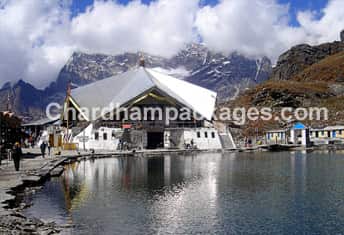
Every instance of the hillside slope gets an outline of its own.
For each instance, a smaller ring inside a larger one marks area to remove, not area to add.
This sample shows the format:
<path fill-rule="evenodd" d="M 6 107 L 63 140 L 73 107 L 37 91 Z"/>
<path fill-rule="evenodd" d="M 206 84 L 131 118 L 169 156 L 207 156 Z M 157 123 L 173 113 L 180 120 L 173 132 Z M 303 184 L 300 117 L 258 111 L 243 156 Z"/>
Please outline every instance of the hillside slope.
<path fill-rule="evenodd" d="M 293 79 L 297 81 L 314 81 L 339 82 L 344 82 L 344 52 L 340 52 L 332 56 L 327 57 L 327 58 L 320 61 L 307 68 L 295 76 Z"/>
<path fill-rule="evenodd" d="M 232 108 L 237 107 L 268 107 L 272 108 L 274 115 L 280 115 L 279 111 L 284 107 L 291 107 L 295 109 L 299 107 L 326 107 L 329 111 L 329 121 L 305 120 L 304 123 L 314 126 L 319 126 L 337 124 L 344 124 L 344 51 L 325 57 L 325 58 L 307 67 L 302 71 L 292 76 L 287 80 L 277 80 L 273 77 L 267 81 L 257 86 L 242 93 L 236 100 L 223 104 Z M 272 120 L 268 122 L 260 122 L 258 127 L 264 130 L 274 128 L 286 127 L 289 123 L 285 121 L 277 120 Z M 242 128 L 248 133 L 252 132 L 252 127 L 258 123 L 249 122 Z"/>

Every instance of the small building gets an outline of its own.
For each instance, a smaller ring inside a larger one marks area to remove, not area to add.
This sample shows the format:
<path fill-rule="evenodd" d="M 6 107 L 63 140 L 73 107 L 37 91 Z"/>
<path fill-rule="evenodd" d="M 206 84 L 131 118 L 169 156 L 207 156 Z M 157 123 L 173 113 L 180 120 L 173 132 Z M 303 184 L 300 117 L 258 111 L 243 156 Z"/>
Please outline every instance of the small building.
<path fill-rule="evenodd" d="M 13 112 L 9 111 L 2 111 L 4 112 L 0 112 L 0 145 L 2 149 L 3 150 L 12 148 L 15 142 L 21 142 L 22 134 L 20 126 L 21 124 L 21 119 L 14 114 Z"/>
<path fill-rule="evenodd" d="M 302 146 L 307 147 L 311 145 L 310 136 L 310 132 L 309 128 L 302 123 L 301 122 L 297 122 L 291 127 L 290 132 L 290 138 L 289 142 L 293 144 L 298 144 Z"/>
<path fill-rule="evenodd" d="M 66 129 L 64 140 L 66 144 L 75 144 L 78 148 L 111 150 L 122 149 L 152 149 L 163 148 L 180 149 L 187 148 L 210 149 L 222 149 L 221 136 L 213 125 L 212 119 L 215 108 L 217 94 L 212 91 L 159 72 L 153 69 L 146 68 L 142 65 L 119 75 L 107 78 L 72 90 L 68 90 L 64 105 L 64 110 L 62 116 L 62 124 Z M 148 108 L 160 108 L 161 113 L 150 112 L 150 118 L 138 117 L 134 120 L 126 115 L 122 108 L 131 109 L 135 108 L 141 112 Z M 168 110 L 172 108 L 179 110 L 186 108 L 192 111 L 190 117 L 186 118 L 179 117 L 166 121 L 169 116 Z M 85 112 L 85 110 L 98 110 L 91 116 L 91 112 Z M 77 113 L 77 117 L 73 119 L 70 111 Z M 106 109 L 105 117 L 98 111 Z"/>
<path fill-rule="evenodd" d="M 340 125 L 336 125 L 334 126 L 329 126 L 322 128 L 312 128 L 310 131 L 310 137 L 312 142 L 316 145 L 324 144 L 339 143 L 344 143 L 344 126 Z"/>
<path fill-rule="evenodd" d="M 287 144 L 288 142 L 288 136 L 287 132 L 289 132 L 285 129 L 278 129 L 276 130 L 272 130 L 266 131 L 266 140 L 267 144 Z"/>
<path fill-rule="evenodd" d="M 27 145 L 29 145 L 39 147 L 40 145 L 43 141 L 51 143 L 50 144 L 50 146 L 55 147 L 60 147 L 62 144 L 62 137 L 60 127 L 59 129 L 60 123 L 60 118 L 52 119 L 47 118 L 43 118 L 41 119 L 30 122 L 22 124 L 22 127 L 24 131 L 27 135 L 28 136 Z"/>
<path fill-rule="evenodd" d="M 266 135 L 265 136 L 267 145 L 268 144 L 294 144 L 303 146 L 307 147 L 311 145 L 310 138 L 310 132 L 308 127 L 307 127 L 303 124 L 299 122 L 297 122 L 288 129 L 282 129 L 272 130 L 266 131 Z"/>

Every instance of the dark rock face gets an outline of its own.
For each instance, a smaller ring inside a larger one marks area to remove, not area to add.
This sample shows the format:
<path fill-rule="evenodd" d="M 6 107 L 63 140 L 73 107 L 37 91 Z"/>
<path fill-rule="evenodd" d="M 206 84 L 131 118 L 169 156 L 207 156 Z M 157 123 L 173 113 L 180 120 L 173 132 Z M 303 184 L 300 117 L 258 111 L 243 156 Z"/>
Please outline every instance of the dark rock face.
<path fill-rule="evenodd" d="M 276 66 L 273 70 L 271 77 L 271 79 L 276 80 L 287 80 L 292 78 L 299 73 L 309 66 L 320 61 L 328 56 L 344 51 L 344 42 L 334 42 L 332 43 L 327 43 L 316 46 L 312 46 L 305 44 L 303 44 L 293 47 L 289 50 L 281 55 L 279 58 Z"/>
<path fill-rule="evenodd" d="M 253 104 L 257 106 L 267 104 L 273 108 L 274 107 L 291 107 L 295 108 L 300 106 L 301 104 L 300 98 L 296 96 L 287 92 L 276 91 L 272 90 L 265 89 L 258 93 L 257 93 L 252 102 Z"/>
<path fill-rule="evenodd" d="M 341 42 L 344 42 L 344 30 L 342 30 L 340 34 L 340 38 Z"/>
<path fill-rule="evenodd" d="M 289 107 L 296 108 L 305 106 L 309 100 L 325 99 L 336 95 L 335 90 L 343 87 L 334 87 L 327 92 L 311 92 L 303 94 L 299 92 L 292 92 L 288 90 L 279 89 L 273 90 L 275 89 L 269 89 L 265 88 L 261 90 L 256 93 L 252 100 L 252 104 L 256 106 L 264 106 L 273 108 L 280 107 Z"/>
<path fill-rule="evenodd" d="M 44 92 L 35 88 L 32 85 L 21 80 L 20 79 L 17 83 L 12 86 L 11 84 L 6 84 L 0 91 L 0 110 L 6 110 L 9 103 L 11 110 L 18 114 L 22 116 L 38 116 L 36 117 L 42 116 L 43 112 L 44 105 L 46 104 L 44 97 Z M 10 98 L 8 103 L 8 97 Z"/>
<path fill-rule="evenodd" d="M 137 65 L 138 62 L 142 53 L 127 53 L 115 56 L 100 54 L 88 54 L 79 52 L 75 52 L 62 69 L 59 74 L 57 80 L 50 85 L 46 90 L 47 93 L 65 92 L 67 85 L 70 81 L 76 86 L 80 86 L 84 85 L 115 75 L 122 73 Z M 165 62 L 163 58 L 155 56 L 152 56 L 145 54 L 145 62 L 149 67 L 154 66 L 158 66 Z"/>

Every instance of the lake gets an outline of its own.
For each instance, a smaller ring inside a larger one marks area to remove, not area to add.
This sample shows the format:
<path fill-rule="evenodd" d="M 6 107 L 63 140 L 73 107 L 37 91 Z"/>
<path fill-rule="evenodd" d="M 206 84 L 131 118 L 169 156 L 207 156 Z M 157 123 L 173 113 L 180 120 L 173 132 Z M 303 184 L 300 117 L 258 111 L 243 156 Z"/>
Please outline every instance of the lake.
<path fill-rule="evenodd" d="M 33 202 L 33 206 L 27 209 L 24 214 L 42 219 L 73 226 L 63 232 L 67 234 L 202 234 L 255 234 L 259 233 L 288 234 L 344 234 L 344 153 L 266 152 L 256 153 L 207 153 L 184 155 L 170 155 L 146 157 L 117 157 L 83 161 L 66 166 L 66 170 L 61 177 L 52 179 L 45 184 L 43 189 L 24 199 Z"/>

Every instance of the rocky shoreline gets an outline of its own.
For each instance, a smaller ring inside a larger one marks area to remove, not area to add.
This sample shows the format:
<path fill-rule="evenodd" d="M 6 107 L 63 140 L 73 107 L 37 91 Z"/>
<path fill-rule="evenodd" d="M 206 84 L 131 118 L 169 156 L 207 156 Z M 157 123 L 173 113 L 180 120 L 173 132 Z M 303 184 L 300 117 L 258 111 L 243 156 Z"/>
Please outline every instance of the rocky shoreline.
<path fill-rule="evenodd" d="M 34 193 L 41 188 L 45 181 L 52 177 L 59 176 L 63 173 L 64 167 L 62 166 L 76 160 L 84 156 L 78 155 L 79 156 L 57 157 L 42 159 L 26 159 L 22 162 L 23 168 L 20 173 L 14 172 L 13 167 L 11 162 L 8 162 L 7 166 L 2 167 L 0 175 L 0 200 L 2 204 L 0 208 L 0 234 L 40 234 L 44 235 L 53 234 L 58 234 L 62 231 L 64 227 L 53 222 L 45 222 L 39 219 L 25 216 L 22 212 L 25 208 L 29 207 L 31 203 L 26 203 L 21 200 L 25 195 Z"/>
<path fill-rule="evenodd" d="M 60 227 L 54 223 L 46 223 L 36 218 L 29 218 L 19 212 L 15 210 L 11 211 L 8 215 L 2 216 L 0 218 L 0 233 L 3 234 L 40 234 L 44 235 L 53 234 L 58 234 L 62 231 Z"/>

